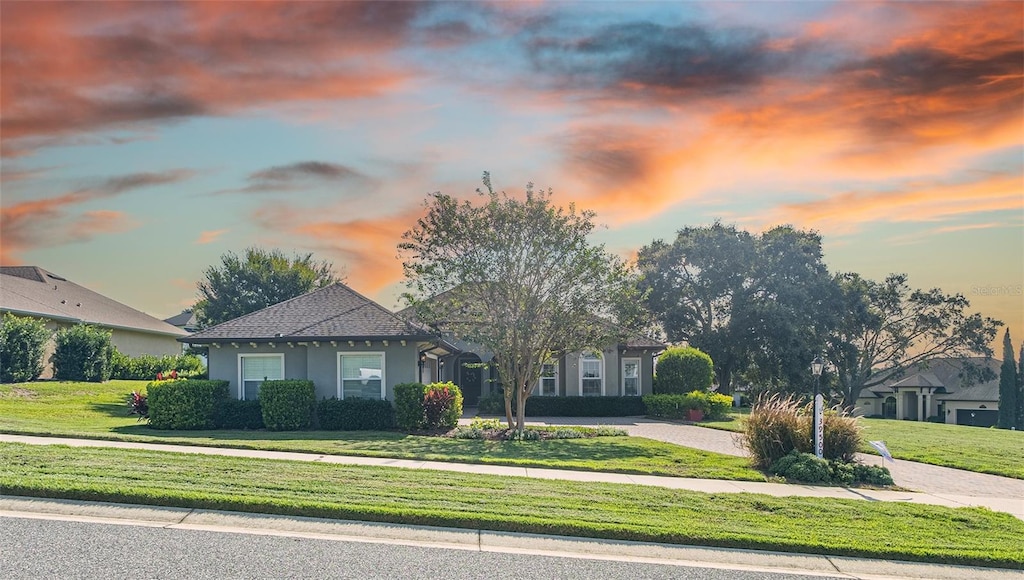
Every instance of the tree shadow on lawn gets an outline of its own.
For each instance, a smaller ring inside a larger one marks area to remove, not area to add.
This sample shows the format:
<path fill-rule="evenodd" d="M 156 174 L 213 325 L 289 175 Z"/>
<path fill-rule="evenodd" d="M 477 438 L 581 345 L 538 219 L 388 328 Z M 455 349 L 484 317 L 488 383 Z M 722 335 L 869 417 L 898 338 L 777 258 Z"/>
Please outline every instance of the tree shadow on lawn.
<path fill-rule="evenodd" d="M 127 406 L 127 403 L 90 403 L 89 406 L 93 412 L 115 418 L 134 418 L 135 416 L 130 413 Z"/>

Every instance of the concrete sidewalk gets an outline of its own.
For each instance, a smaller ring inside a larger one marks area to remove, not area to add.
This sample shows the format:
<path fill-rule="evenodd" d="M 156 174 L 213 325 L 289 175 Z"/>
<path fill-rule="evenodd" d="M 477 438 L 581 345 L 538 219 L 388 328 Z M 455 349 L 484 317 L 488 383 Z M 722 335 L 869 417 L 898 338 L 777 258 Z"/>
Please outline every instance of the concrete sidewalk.
<path fill-rule="evenodd" d="M 348 465 L 363 465 L 446 471 L 586 482 L 600 482 L 654 486 L 711 493 L 756 493 L 781 497 L 794 496 L 917 503 L 953 507 L 983 507 L 1011 514 L 1024 521 L 1024 498 L 986 497 L 787 484 L 624 474 L 460 463 L 270 451 L 194 446 L 0 434 L 0 442 L 20 443 L 36 445 L 64 445 L 76 447 L 102 447 L 254 458 L 318 462 Z"/>
<path fill-rule="evenodd" d="M 861 579 L 885 579 L 906 578 L 992 580 L 1020 578 L 1021 571 L 831 556 L 608 540 L 505 532 L 378 523 L 123 504 L 0 496 L 0 518 L 25 518 L 260 535 L 335 541 L 366 542 L 485 552 L 509 553 L 661 564 L 723 570 L 740 570 L 819 577 Z"/>

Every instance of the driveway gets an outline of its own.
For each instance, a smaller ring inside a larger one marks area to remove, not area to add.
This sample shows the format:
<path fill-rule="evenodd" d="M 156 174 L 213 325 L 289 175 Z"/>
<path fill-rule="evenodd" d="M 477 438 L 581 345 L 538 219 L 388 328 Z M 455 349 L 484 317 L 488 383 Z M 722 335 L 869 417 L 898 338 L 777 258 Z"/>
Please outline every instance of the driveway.
<path fill-rule="evenodd" d="M 896 484 L 912 490 L 934 494 L 948 494 L 978 497 L 1024 498 L 1024 480 L 996 476 L 896 459 L 895 463 L 886 463 Z M 528 419 L 527 423 L 534 425 L 606 425 L 620 427 L 633 436 L 643 437 L 712 452 L 738 456 L 748 455 L 737 443 L 740 434 L 715 429 L 635 417 L 574 418 L 570 417 L 537 417 Z M 866 464 L 881 464 L 881 457 L 859 453 L 857 459 Z"/>

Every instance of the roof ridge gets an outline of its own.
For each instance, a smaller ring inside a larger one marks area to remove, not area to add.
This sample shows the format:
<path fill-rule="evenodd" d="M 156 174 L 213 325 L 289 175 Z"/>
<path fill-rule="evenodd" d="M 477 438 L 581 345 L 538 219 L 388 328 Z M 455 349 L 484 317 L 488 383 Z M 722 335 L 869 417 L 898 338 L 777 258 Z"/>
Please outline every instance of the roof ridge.
<path fill-rule="evenodd" d="M 339 282 L 335 282 L 330 285 L 321 287 L 313 290 L 268 306 L 260 309 L 222 322 L 215 325 L 204 328 L 196 333 L 203 333 L 215 329 L 230 322 L 240 321 L 260 313 L 267 308 L 275 307 L 313 295 L 328 289 L 334 286 L 339 285 L 345 287 L 345 285 Z"/>

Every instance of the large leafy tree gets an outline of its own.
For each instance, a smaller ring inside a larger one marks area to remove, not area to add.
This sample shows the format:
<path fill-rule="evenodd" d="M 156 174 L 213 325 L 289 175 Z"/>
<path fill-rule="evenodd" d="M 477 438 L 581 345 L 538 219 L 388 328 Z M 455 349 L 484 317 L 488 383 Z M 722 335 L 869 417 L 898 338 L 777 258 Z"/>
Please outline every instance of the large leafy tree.
<path fill-rule="evenodd" d="M 1003 344 L 1003 361 L 1000 369 L 999 384 L 999 398 L 998 427 L 1005 429 L 1016 428 L 1018 424 L 1018 414 L 1019 408 L 1017 400 L 1018 390 L 1017 364 L 1014 358 L 1014 351 L 1010 335 L 1010 329 L 1007 328 L 1004 335 Z"/>
<path fill-rule="evenodd" d="M 199 299 L 195 306 L 198 322 L 203 327 L 221 323 L 334 283 L 339 280 L 333 272 L 331 263 L 314 260 L 311 253 L 288 256 L 278 249 L 268 250 L 257 248 L 248 248 L 241 257 L 231 251 L 221 256 L 221 263 L 210 267 L 204 271 L 204 279 L 198 283 Z"/>
<path fill-rule="evenodd" d="M 714 361 L 720 392 L 730 393 L 734 375 L 742 372 L 762 383 L 796 386 L 806 380 L 807 368 L 821 342 L 819 328 L 828 318 L 822 304 L 828 294 L 829 280 L 822 258 L 820 237 L 816 233 L 797 230 L 787 226 L 774 228 L 758 236 L 717 222 L 710 226 L 683 228 L 671 245 L 659 240 L 641 249 L 637 257 L 641 275 L 640 287 L 647 297 L 647 305 L 659 322 L 670 341 L 687 343 L 708 353 Z"/>
<path fill-rule="evenodd" d="M 545 360 L 619 340 L 636 319 L 635 283 L 625 263 L 588 239 L 594 228 L 593 212 L 554 206 L 551 191 L 537 191 L 529 184 L 522 198 L 495 191 L 486 172 L 477 203 L 436 192 L 426 200 L 427 213 L 404 236 L 399 247 L 409 290 L 405 297 L 421 321 L 458 339 L 480 345 L 491 352 L 504 390 L 506 417 L 510 428 L 524 429 L 526 402 L 538 383 Z"/>
<path fill-rule="evenodd" d="M 838 293 L 831 307 L 841 315 L 827 338 L 826 357 L 834 367 L 846 408 L 853 408 L 862 390 L 902 374 L 909 368 L 940 358 L 961 358 L 967 381 L 990 378 L 977 374 L 982 368 L 971 364 L 970 357 L 992 355 L 991 344 L 1001 323 L 976 313 L 968 315 L 969 301 L 960 294 L 946 295 L 939 289 L 911 290 L 906 274 L 891 274 L 882 282 L 867 280 L 856 274 L 841 274 L 836 277 Z"/>

